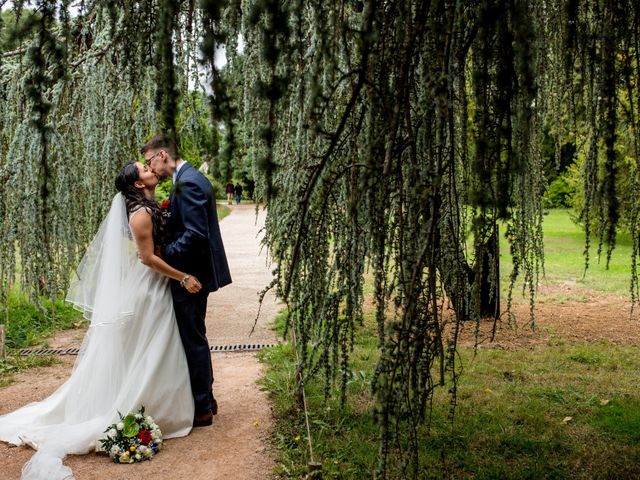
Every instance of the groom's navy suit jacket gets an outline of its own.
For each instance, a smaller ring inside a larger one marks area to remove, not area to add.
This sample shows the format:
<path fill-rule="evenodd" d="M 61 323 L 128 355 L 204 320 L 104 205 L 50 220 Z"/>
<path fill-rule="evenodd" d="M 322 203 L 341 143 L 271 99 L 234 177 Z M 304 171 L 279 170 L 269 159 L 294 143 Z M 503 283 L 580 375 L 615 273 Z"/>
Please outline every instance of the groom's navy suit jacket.
<path fill-rule="evenodd" d="M 171 266 L 188 274 L 196 276 L 203 286 L 202 292 L 211 292 L 231 283 L 231 278 L 218 223 L 215 198 L 212 185 L 204 175 L 186 162 L 179 170 L 170 195 L 169 242 L 161 248 L 163 256 Z M 185 300 L 191 295 L 173 279 L 170 286 L 175 300 Z"/>

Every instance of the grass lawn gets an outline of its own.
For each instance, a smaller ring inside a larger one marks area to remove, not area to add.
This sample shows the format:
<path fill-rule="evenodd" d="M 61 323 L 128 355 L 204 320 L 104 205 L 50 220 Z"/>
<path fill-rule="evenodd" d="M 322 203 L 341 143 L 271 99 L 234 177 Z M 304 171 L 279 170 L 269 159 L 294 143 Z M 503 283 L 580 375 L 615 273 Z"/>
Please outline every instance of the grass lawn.
<path fill-rule="evenodd" d="M 217 204 L 216 207 L 217 211 L 218 221 L 220 221 L 230 214 L 231 213 L 231 209 L 228 205 Z"/>
<path fill-rule="evenodd" d="M 458 405 L 453 423 L 449 419 L 449 397 L 446 387 L 436 390 L 430 429 L 425 428 L 420 434 L 421 478 L 532 479 L 555 479 L 640 478 L 640 392 L 637 387 L 640 358 L 635 345 L 617 345 L 606 342 L 570 342 L 553 335 L 548 341 L 530 349 L 504 350 L 484 347 L 475 352 L 470 348 L 459 348 L 463 370 L 458 389 Z M 348 387 L 349 394 L 346 407 L 340 407 L 338 391 L 325 403 L 323 378 L 306 382 L 306 389 L 310 410 L 315 461 L 322 461 L 324 479 L 350 479 L 373 478 L 377 456 L 377 430 L 372 414 L 374 403 L 370 391 L 372 373 L 377 359 L 376 330 L 369 315 L 364 328 L 357 334 Z M 591 266 L 584 277 L 584 237 L 580 229 L 572 223 L 567 211 L 552 211 L 544 217 L 546 278 L 541 279 L 542 285 L 569 284 L 578 300 L 593 291 L 628 296 L 631 250 L 629 237 L 620 239 L 608 271 L 596 258 L 597 245 L 593 250 Z M 295 353 L 289 343 L 261 352 L 260 356 L 268 367 L 262 384 L 272 396 L 277 423 L 275 438 L 279 451 L 276 473 L 282 478 L 301 478 L 307 473 L 308 451 L 304 418 L 294 402 Z M 504 287 L 510 266 L 507 244 L 503 241 L 501 263 Z M 395 452 L 391 478 L 402 478 L 399 453 Z M 546 302 L 574 300 L 565 298 L 545 298 Z"/>
<path fill-rule="evenodd" d="M 508 351 L 482 348 L 476 354 L 469 348 L 459 349 L 464 372 L 459 383 L 457 411 L 452 424 L 449 420 L 449 397 L 445 388 L 436 391 L 430 432 L 425 428 L 421 435 L 421 478 L 540 479 L 640 478 L 640 393 L 636 387 L 640 361 L 636 346 L 617 346 L 609 343 L 585 344 L 567 344 L 556 342 L 531 350 Z M 370 390 L 371 375 L 377 355 L 372 320 L 368 319 L 370 326 L 359 334 L 353 358 L 348 401 L 343 410 L 339 404 L 337 390 L 325 404 L 322 379 L 306 383 L 315 458 L 323 463 L 324 479 L 350 479 L 373 478 L 377 452 L 377 428 L 371 416 L 373 405 Z M 269 366 L 262 385 L 272 394 L 277 422 L 276 440 L 279 451 L 277 474 L 284 478 L 302 478 L 309 460 L 303 415 L 296 408 L 293 397 L 295 356 L 291 346 L 286 344 L 261 352 L 261 359 Z M 396 460 L 391 478 L 402 478 Z"/>
<path fill-rule="evenodd" d="M 540 279 L 541 284 L 550 284 L 564 282 L 574 286 L 597 291 L 622 295 L 629 295 L 631 268 L 631 260 L 632 244 L 629 234 L 619 234 L 616 247 L 613 252 L 609 268 L 606 268 L 606 246 L 601 259 L 597 257 L 598 239 L 594 237 L 591 242 L 589 268 L 585 271 L 585 240 L 583 230 L 571 221 L 568 210 L 554 209 L 544 216 L 543 224 L 545 256 L 545 276 Z M 501 281 L 503 288 L 509 285 L 508 276 L 511 270 L 511 260 L 507 241 L 502 237 L 500 242 L 501 260 Z"/>

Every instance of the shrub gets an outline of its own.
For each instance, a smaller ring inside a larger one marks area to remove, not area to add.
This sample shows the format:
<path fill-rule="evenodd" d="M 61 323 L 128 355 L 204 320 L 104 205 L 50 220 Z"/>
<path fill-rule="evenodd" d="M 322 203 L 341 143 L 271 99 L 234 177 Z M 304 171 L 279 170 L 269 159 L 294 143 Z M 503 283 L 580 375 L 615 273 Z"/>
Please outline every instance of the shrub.
<path fill-rule="evenodd" d="M 550 184 L 548 189 L 543 198 L 544 204 L 546 208 L 570 208 L 572 205 L 572 199 L 575 194 L 575 188 L 567 181 L 567 174 L 563 174 L 559 176 Z"/>
<path fill-rule="evenodd" d="M 10 294 L 2 320 L 6 325 L 6 345 L 11 349 L 19 349 L 35 344 L 58 330 L 72 328 L 82 320 L 82 314 L 69 305 L 60 300 L 52 301 L 46 298 L 41 299 L 41 307 L 29 302 L 27 298 L 17 294 Z"/>

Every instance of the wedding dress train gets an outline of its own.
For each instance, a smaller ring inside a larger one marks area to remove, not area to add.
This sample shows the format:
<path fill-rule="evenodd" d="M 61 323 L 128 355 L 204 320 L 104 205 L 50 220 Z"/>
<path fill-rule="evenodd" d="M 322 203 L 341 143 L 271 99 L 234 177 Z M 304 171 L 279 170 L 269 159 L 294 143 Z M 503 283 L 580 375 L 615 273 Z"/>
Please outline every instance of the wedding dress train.
<path fill-rule="evenodd" d="M 185 355 L 177 327 L 168 280 L 140 262 L 129 226 L 123 197 L 118 193 L 112 203 L 111 209 L 84 257 L 66 299 L 83 311 L 90 324 L 71 376 L 57 391 L 47 398 L 0 417 L 0 440 L 16 445 L 28 445 L 38 450 L 22 470 L 22 480 L 60 480 L 73 478 L 72 471 L 61 463 L 65 455 L 84 454 L 96 450 L 107 426 L 118 421 L 118 411 L 124 414 L 136 410 L 143 405 L 162 430 L 164 439 L 188 435 L 192 426 L 194 407 Z"/>

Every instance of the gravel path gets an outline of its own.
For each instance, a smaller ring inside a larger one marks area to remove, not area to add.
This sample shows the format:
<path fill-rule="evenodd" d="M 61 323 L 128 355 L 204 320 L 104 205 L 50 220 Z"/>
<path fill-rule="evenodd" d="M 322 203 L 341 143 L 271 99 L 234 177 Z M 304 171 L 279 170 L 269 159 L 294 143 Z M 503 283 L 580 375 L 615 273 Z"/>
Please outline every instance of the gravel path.
<path fill-rule="evenodd" d="M 273 466 L 273 451 L 268 443 L 272 425 L 271 409 L 265 392 L 261 391 L 256 382 L 260 377 L 262 367 L 253 353 L 213 353 L 212 358 L 215 378 L 214 392 L 219 404 L 219 412 L 212 427 L 194 429 L 188 437 L 167 441 L 165 450 L 154 460 L 132 465 L 115 465 L 106 456 L 95 454 L 68 457 L 65 463 L 71 467 L 78 480 L 124 480 L 138 478 L 172 479 L 269 479 Z M 211 294 L 208 304 L 207 319 L 208 337 L 212 345 L 259 343 L 272 343 L 277 340 L 269 327 L 280 307 L 272 293 L 267 294 L 255 332 L 249 337 L 258 309 L 258 293 L 271 280 L 271 270 L 264 251 L 260 252 L 258 234 L 264 222 L 264 211 L 256 218 L 254 205 L 233 206 L 233 212 L 220 223 L 233 280 L 233 284 Z M 0 390 L 0 414 L 6 413 L 30 402 L 44 398 L 54 391 L 68 376 L 73 365 L 74 357 L 61 357 L 61 362 L 50 367 L 29 370 L 16 376 L 16 382 Z M 22 466 L 34 452 L 26 447 L 10 447 L 0 442 L 0 479 L 5 480 L 19 479 Z M 49 341 L 52 347 L 79 346 L 84 332 L 76 330 L 61 333 Z"/>

